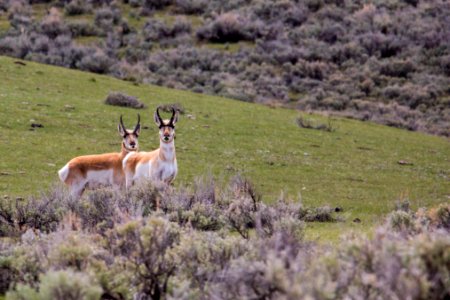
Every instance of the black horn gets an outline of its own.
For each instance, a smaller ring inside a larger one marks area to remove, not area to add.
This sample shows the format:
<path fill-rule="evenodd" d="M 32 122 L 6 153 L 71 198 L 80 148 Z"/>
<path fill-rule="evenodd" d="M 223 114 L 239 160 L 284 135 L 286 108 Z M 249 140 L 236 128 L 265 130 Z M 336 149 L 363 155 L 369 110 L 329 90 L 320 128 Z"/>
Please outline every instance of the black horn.
<path fill-rule="evenodd" d="M 123 119 L 121 114 L 120 118 L 120 122 L 118 127 L 119 131 L 119 134 L 123 137 L 125 137 L 127 134 L 126 128 L 123 122 Z"/>
<path fill-rule="evenodd" d="M 173 125 L 174 120 L 176 112 L 176 111 L 172 105 L 171 109 L 172 111 L 172 115 L 170 120 L 170 124 Z"/>
<path fill-rule="evenodd" d="M 157 116 L 161 123 L 162 123 L 162 119 L 159 112 L 160 106 L 158 106 L 156 110 L 156 112 Z"/>
<path fill-rule="evenodd" d="M 158 106 L 156 110 L 154 118 L 156 123 L 157 123 L 157 125 L 161 128 L 164 124 L 159 112 L 160 106 Z"/>
<path fill-rule="evenodd" d="M 122 115 L 120 117 L 120 124 L 123 130 L 126 131 L 126 128 L 123 122 Z"/>
<path fill-rule="evenodd" d="M 133 132 L 136 134 L 139 134 L 140 128 L 140 115 L 138 112 L 137 116 L 138 114 L 138 119 L 137 123 Z"/>

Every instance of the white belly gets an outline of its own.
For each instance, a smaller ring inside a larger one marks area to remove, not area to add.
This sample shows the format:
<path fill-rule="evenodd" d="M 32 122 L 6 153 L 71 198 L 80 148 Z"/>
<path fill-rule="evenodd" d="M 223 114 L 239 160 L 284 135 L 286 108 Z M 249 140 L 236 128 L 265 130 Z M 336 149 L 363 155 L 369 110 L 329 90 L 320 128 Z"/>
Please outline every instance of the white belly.
<path fill-rule="evenodd" d="M 135 172 L 133 179 L 135 180 L 141 178 L 150 178 L 150 175 L 151 161 L 140 164 L 141 163 L 137 164 Z"/>
<path fill-rule="evenodd" d="M 114 174 L 113 170 L 102 170 L 100 171 L 88 171 L 86 175 L 86 179 L 89 187 L 92 188 L 105 185 L 113 185 L 114 183 Z"/>

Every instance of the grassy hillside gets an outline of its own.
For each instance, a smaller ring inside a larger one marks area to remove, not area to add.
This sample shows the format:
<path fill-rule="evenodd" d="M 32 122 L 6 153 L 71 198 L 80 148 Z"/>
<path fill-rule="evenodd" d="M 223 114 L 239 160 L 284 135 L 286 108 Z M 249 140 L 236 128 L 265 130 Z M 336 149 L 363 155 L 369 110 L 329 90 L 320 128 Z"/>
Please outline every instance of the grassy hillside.
<path fill-rule="evenodd" d="M 28 60 L 110 75 L 117 78 L 254 102 L 306 110 L 321 111 L 406 129 L 446 136 L 450 135 L 450 47 L 448 19 L 450 7 L 445 0 L 383 0 L 369 1 L 321 0 L 233 0 L 229 1 L 211 0 L 50 0 L 28 1 L 12 0 L 0 2 L 0 54 Z"/>
<path fill-rule="evenodd" d="M 296 123 L 298 111 L 270 107 L 153 86 L 137 85 L 108 77 L 29 62 L 17 65 L 17 60 L 0 56 L 0 156 L 0 196 L 23 196 L 39 193 L 57 181 L 57 170 L 73 157 L 79 155 L 118 151 L 120 142 L 117 130 L 119 116 L 123 113 L 126 126 L 133 127 L 139 111 L 144 128 L 140 138 L 141 150 L 151 150 L 158 146 L 157 129 L 152 120 L 153 109 L 159 104 L 179 102 L 185 109 L 187 114 L 181 116 L 177 129 L 176 148 L 180 171 L 175 184 L 190 184 L 195 177 L 211 173 L 221 180 L 239 172 L 252 180 L 268 202 L 273 201 L 283 190 L 294 198 L 300 196 L 305 204 L 315 206 L 325 204 L 342 207 L 347 214 L 347 225 L 357 216 L 365 224 L 373 224 L 379 216 L 391 210 L 398 199 L 409 199 L 413 207 L 434 205 L 440 202 L 448 202 L 450 195 L 450 143 L 446 139 L 348 119 L 333 119 L 333 125 L 338 129 L 332 132 L 299 128 Z M 137 97 L 149 107 L 143 111 L 105 105 L 103 101 L 110 91 L 120 91 Z M 304 117 L 316 122 L 328 122 L 325 117 L 310 115 Z M 31 123 L 41 123 L 44 127 L 31 130 Z M 400 165 L 400 159 L 413 165 Z M 315 225 L 324 230 L 330 225 Z"/>

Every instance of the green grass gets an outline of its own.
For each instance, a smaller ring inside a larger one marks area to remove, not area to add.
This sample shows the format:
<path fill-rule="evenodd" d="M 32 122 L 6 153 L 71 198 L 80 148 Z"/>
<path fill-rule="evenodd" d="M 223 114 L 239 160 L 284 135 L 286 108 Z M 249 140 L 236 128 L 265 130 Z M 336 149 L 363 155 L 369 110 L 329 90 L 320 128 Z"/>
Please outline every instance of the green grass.
<path fill-rule="evenodd" d="M 381 216 L 393 209 L 396 199 L 409 199 L 413 207 L 430 206 L 450 201 L 450 143 L 447 139 L 348 119 L 335 119 L 334 124 L 338 130 L 330 132 L 299 128 L 296 124 L 297 111 L 263 106 L 211 96 L 147 85 L 137 85 L 108 77 L 29 62 L 24 66 L 15 63 L 15 59 L 0 57 L 0 156 L 0 196 L 26 196 L 46 189 L 58 180 L 56 172 L 73 156 L 118 151 L 121 143 L 116 129 L 121 113 L 128 127 L 134 126 L 137 112 L 141 114 L 143 126 L 149 126 L 141 132 L 140 142 L 142 151 L 158 148 L 157 129 L 152 120 L 153 111 L 158 104 L 180 102 L 194 119 L 182 115 L 177 127 L 176 147 L 179 170 L 176 184 L 190 184 L 194 177 L 210 172 L 219 178 L 224 179 L 239 172 L 250 178 L 264 196 L 265 201 L 274 201 L 283 190 L 294 199 L 300 197 L 304 204 L 314 206 L 326 204 L 343 207 L 347 222 L 335 224 L 312 224 L 309 235 L 312 239 L 317 236 L 334 237 L 345 229 L 365 230 L 379 221 Z M 121 91 L 139 98 L 149 107 L 140 111 L 106 105 L 102 102 L 110 91 Z M 325 117 L 313 115 L 307 117 L 317 122 L 327 122 Z M 34 121 L 45 126 L 32 131 L 30 126 Z M 407 160 L 414 165 L 399 165 L 398 160 Z M 358 224 L 351 222 L 356 216 L 363 221 Z"/>

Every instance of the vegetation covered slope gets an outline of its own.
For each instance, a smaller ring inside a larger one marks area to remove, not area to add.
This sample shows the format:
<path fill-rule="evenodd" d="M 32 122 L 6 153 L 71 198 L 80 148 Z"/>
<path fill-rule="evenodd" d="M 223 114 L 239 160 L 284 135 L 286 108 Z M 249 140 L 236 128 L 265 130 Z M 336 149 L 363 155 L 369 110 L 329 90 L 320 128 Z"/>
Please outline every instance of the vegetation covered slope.
<path fill-rule="evenodd" d="M 391 213 L 384 224 L 378 227 L 371 237 L 346 232 L 345 237 L 333 246 L 314 243 L 304 239 L 305 220 L 302 205 L 283 199 L 270 206 L 254 200 L 244 181 L 239 179 L 218 193 L 209 179 L 199 183 L 192 189 L 163 188 L 160 192 L 149 184 L 136 185 L 126 192 L 109 189 L 99 189 L 75 202 L 58 188 L 40 198 L 36 198 L 25 204 L 21 202 L 12 209 L 12 220 L 25 221 L 20 229 L 17 222 L 0 222 L 0 295 L 6 292 L 6 299 L 93 299 L 324 299 L 447 299 L 450 294 L 450 205 L 446 204 L 427 210 L 412 211 L 406 206 Z M 161 204 L 161 210 L 153 210 L 158 198 Z M 2 215 L 8 215 L 7 210 L 1 209 Z M 249 227 L 255 229 L 249 235 Z"/>
<path fill-rule="evenodd" d="M 450 54 L 449 25 L 450 5 L 448 1 L 392 0 L 360 1 L 338 0 L 234 0 L 230 1 L 182 0 L 74 0 L 70 1 L 44 0 L 12 0 L 0 2 L 0 53 L 25 59 L 112 75 L 124 79 L 225 96 L 242 100 L 312 110 L 319 110 L 403 128 L 448 136 L 450 131 Z"/>
<path fill-rule="evenodd" d="M 367 225 L 377 220 L 380 215 L 390 211 L 397 199 L 409 199 L 413 207 L 426 206 L 449 201 L 450 191 L 449 176 L 450 164 L 449 160 L 450 144 L 446 139 L 348 119 L 336 119 L 331 122 L 337 130 L 331 132 L 301 128 L 296 123 L 298 111 L 263 106 L 211 96 L 153 86 L 135 84 L 99 75 L 0 57 L 0 137 L 1 141 L 0 180 L 0 195 L 12 197 L 38 193 L 57 181 L 57 170 L 73 157 L 79 155 L 118 151 L 121 143 L 116 129 L 121 114 L 129 127 L 134 126 L 137 112 L 141 113 L 143 129 L 140 138 L 141 151 L 158 148 L 157 129 L 151 118 L 156 105 L 178 102 L 186 109 L 177 126 L 176 147 L 179 169 L 176 185 L 183 183 L 189 185 L 195 177 L 210 172 L 217 178 L 226 178 L 239 172 L 252 180 L 267 202 L 274 201 L 283 190 L 296 200 L 298 194 L 306 205 L 318 206 L 325 204 L 342 207 L 349 215 L 350 220 L 357 216 Z M 138 98 L 148 107 L 142 111 L 106 105 L 102 102 L 111 91 L 120 91 Z M 316 115 L 302 116 L 318 123 L 327 122 L 327 118 Z M 32 123 L 41 124 L 42 128 L 31 128 Z"/>

